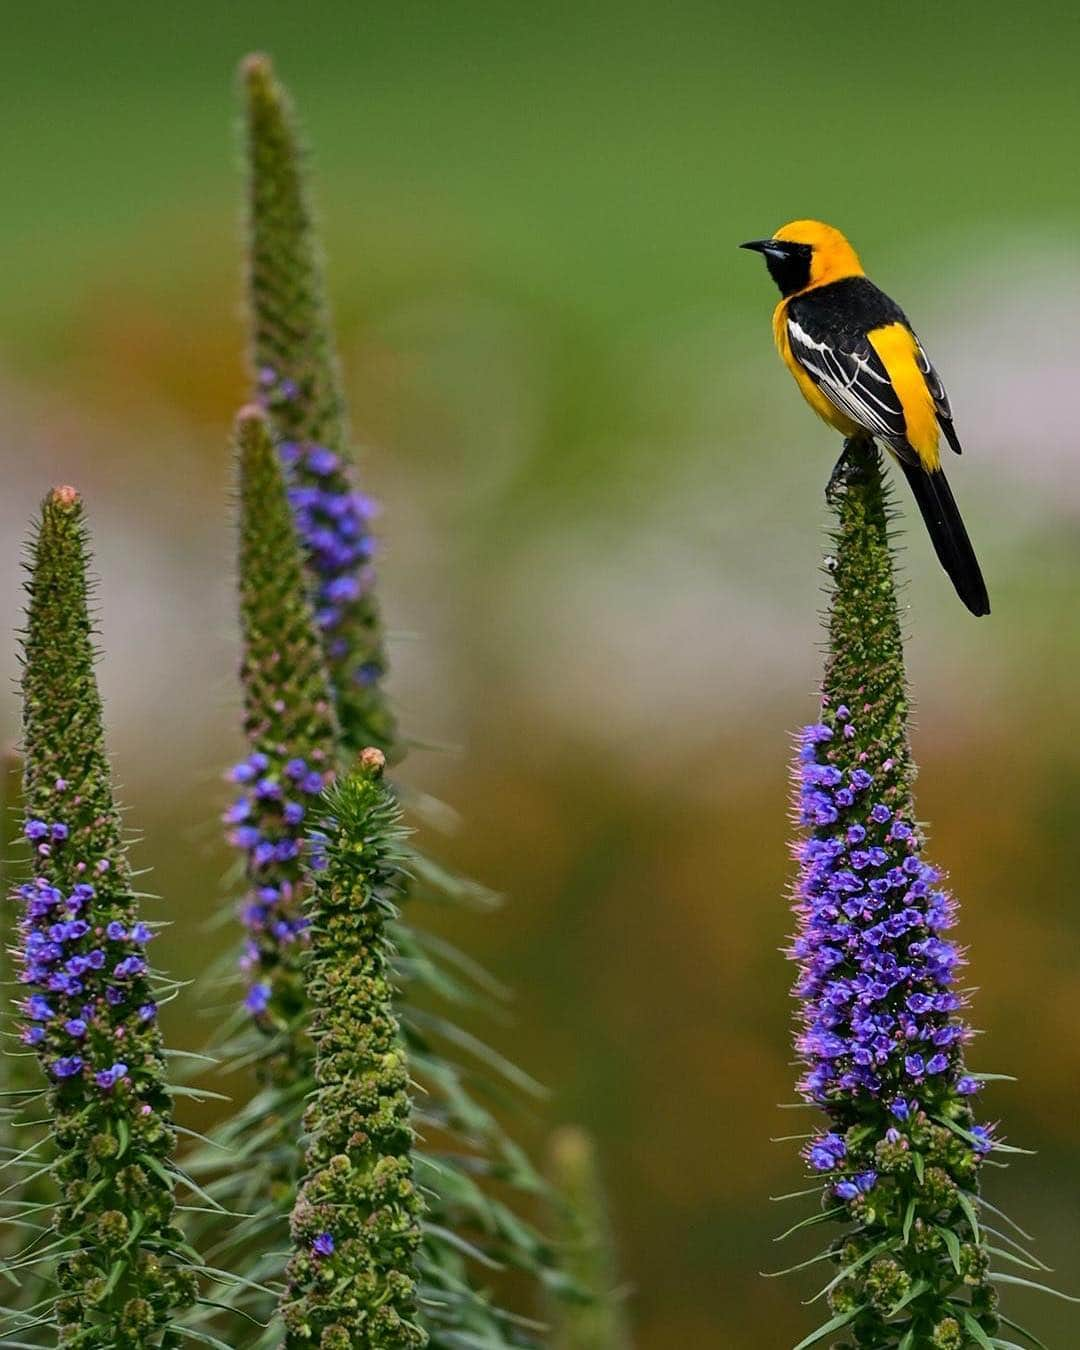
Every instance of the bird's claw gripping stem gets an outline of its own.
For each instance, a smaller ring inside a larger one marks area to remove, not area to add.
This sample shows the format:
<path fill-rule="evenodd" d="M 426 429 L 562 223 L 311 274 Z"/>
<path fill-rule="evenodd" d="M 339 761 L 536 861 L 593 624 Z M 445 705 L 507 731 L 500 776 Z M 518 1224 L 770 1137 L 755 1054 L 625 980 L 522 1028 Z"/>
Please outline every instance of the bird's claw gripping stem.
<path fill-rule="evenodd" d="M 865 472 L 865 456 L 873 443 L 862 437 L 854 436 L 845 439 L 843 450 L 835 464 L 825 489 L 825 497 L 828 504 L 833 505 L 843 488 L 862 479 Z"/>

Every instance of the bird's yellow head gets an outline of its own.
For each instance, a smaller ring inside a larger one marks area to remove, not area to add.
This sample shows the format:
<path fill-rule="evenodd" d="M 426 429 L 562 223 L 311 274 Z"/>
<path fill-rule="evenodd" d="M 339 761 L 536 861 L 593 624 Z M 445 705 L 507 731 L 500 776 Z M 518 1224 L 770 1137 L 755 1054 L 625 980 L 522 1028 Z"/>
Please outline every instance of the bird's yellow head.
<path fill-rule="evenodd" d="M 741 247 L 761 252 L 764 256 L 770 273 L 785 297 L 847 277 L 863 275 L 863 269 L 857 254 L 843 234 L 833 227 L 816 220 L 797 220 L 780 227 L 771 238 L 744 243 Z"/>

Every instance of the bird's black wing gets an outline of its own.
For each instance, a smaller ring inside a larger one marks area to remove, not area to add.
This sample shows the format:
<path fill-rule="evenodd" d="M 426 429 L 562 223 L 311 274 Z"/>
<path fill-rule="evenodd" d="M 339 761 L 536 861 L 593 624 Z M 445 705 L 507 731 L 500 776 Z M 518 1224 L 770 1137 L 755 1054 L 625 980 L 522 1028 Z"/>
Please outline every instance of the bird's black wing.
<path fill-rule="evenodd" d="M 897 322 L 907 323 L 900 309 L 865 277 L 844 279 L 794 298 L 787 307 L 787 330 L 792 356 L 829 401 L 853 421 L 900 453 L 907 449 L 905 417 L 901 401 L 882 362 L 866 336 L 870 331 Z"/>
<path fill-rule="evenodd" d="M 951 406 L 943 381 L 928 357 L 919 339 L 916 334 L 916 357 L 917 363 L 924 376 L 933 401 L 939 423 L 950 446 L 957 454 L 961 454 L 961 446 L 954 428 Z"/>

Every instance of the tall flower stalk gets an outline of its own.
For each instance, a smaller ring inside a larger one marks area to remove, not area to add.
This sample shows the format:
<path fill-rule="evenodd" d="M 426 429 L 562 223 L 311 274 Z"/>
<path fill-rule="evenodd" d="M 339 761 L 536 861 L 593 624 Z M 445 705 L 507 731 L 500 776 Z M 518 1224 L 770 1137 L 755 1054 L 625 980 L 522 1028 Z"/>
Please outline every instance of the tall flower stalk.
<path fill-rule="evenodd" d="M 289 475 L 290 495 L 310 565 L 315 604 L 344 739 L 355 751 L 372 744 L 389 751 L 396 739 L 393 719 L 380 684 L 386 662 L 374 587 L 372 522 L 374 503 L 359 491 L 351 458 L 345 409 L 317 239 L 289 102 L 266 57 L 254 54 L 243 64 L 248 170 L 248 283 L 252 329 L 252 362 L 256 396 L 266 408 Z"/>
<path fill-rule="evenodd" d="M 371 503 L 356 489 L 320 265 L 291 111 L 266 57 L 251 57 L 243 65 L 249 171 L 250 294 L 253 334 L 252 384 L 284 476 L 274 484 L 268 471 L 253 502 L 252 527 L 279 526 L 286 501 L 304 554 L 305 574 L 299 582 L 288 551 L 264 546 L 266 562 L 287 557 L 289 571 L 274 581 L 277 595 L 291 594 L 291 613 L 305 612 L 321 643 L 336 725 L 332 759 L 347 763 L 365 746 L 377 747 L 390 758 L 402 752 L 381 683 L 385 662 L 373 591 Z M 434 1346 L 458 1346 L 468 1334 L 494 1346 L 532 1344 L 534 1330 L 500 1309 L 476 1275 L 477 1264 L 506 1263 L 554 1280 L 544 1240 L 484 1184 L 487 1178 L 524 1190 L 542 1192 L 544 1184 L 468 1084 L 477 1071 L 459 1067 L 448 1050 L 451 1045 L 520 1087 L 529 1080 L 448 1021 L 414 1005 L 417 990 L 465 1004 L 487 997 L 491 988 L 469 960 L 398 920 L 394 923 L 395 973 L 406 995 L 401 1014 L 411 1070 L 424 1089 L 416 1124 L 430 1142 L 414 1158 L 418 1181 L 429 1201 L 419 1253 L 422 1320 Z M 258 1027 L 287 1029 L 296 1082 L 274 1084 L 226 1126 L 225 1136 L 252 1159 L 271 1119 L 285 1123 L 297 1118 L 311 1081 L 310 1003 L 300 984 L 287 980 L 304 1001 L 290 1022 L 274 1018 L 274 989 L 263 977 L 249 979 L 248 1012 Z M 454 902 L 475 897 L 481 888 L 448 875 L 415 850 L 409 852 L 413 888 Z M 267 845 L 245 782 L 228 822 L 234 842 L 245 850 Z M 248 682 L 248 725 L 252 722 L 251 694 L 271 709 L 289 701 L 275 683 L 278 666 L 254 690 Z M 301 912 L 283 962 L 299 974 L 308 938 Z M 288 1188 L 276 1184 L 261 1222 L 272 1223 L 288 1199 Z M 273 762 L 299 753 L 284 735 L 274 751 L 255 746 L 252 753 Z M 248 1167 L 248 1202 L 259 1197 L 260 1168 Z M 260 758 L 239 768 L 255 785 L 265 771 Z M 305 862 L 299 854 L 284 861 L 300 870 L 294 898 L 302 896 Z M 241 1039 L 234 1062 L 263 1056 Z M 242 574 L 240 587 L 256 594 L 264 583 Z M 278 1129 L 284 1161 L 290 1147 L 287 1129 Z M 235 1175 L 224 1183 L 235 1191 L 243 1181 Z M 320 698 L 311 687 L 302 699 Z"/>
<path fill-rule="evenodd" d="M 552 1350 L 630 1350 L 631 1340 L 622 1296 L 617 1286 L 617 1268 L 610 1222 L 593 1139 L 580 1128 L 566 1126 L 552 1138 L 549 1167 L 555 1198 L 562 1266 L 571 1284 L 561 1299 L 551 1299 Z"/>
<path fill-rule="evenodd" d="M 333 695 L 305 579 L 303 555 L 295 531 L 280 460 L 263 408 L 251 404 L 238 414 L 234 436 L 238 506 L 238 579 L 246 755 L 228 772 L 234 796 L 224 816 L 228 838 L 242 859 L 246 889 L 239 909 L 245 935 L 239 961 L 245 991 L 243 1001 L 216 1040 L 214 1050 L 229 1067 L 253 1069 L 260 1089 L 252 1099 L 220 1125 L 213 1143 L 195 1154 L 190 1165 L 209 1179 L 215 1199 L 248 1218 L 225 1226 L 214 1214 L 205 1223 L 221 1251 L 254 1282 L 223 1291 L 221 1303 L 255 1303 L 260 1314 L 269 1315 L 274 1296 L 257 1281 L 280 1275 L 287 1217 L 301 1170 L 301 1116 L 312 1081 L 313 1049 L 310 1034 L 310 1006 L 304 975 L 309 930 L 304 908 L 309 881 L 306 841 L 324 789 L 337 768 L 338 734 Z M 230 1330 L 237 1344 L 248 1331 L 240 1321 Z"/>
<path fill-rule="evenodd" d="M 868 443 L 853 443 L 849 453 L 849 471 L 834 500 L 839 518 L 828 568 L 832 578 L 828 653 L 819 720 L 798 736 L 796 812 L 803 834 L 795 850 L 800 869 L 794 898 L 798 927 L 790 954 L 799 965 L 797 1051 L 803 1067 L 799 1093 L 828 1115 L 828 1130 L 807 1140 L 802 1156 L 820 1188 L 822 1212 L 796 1227 L 834 1223 L 844 1228 L 822 1257 L 838 1268 L 823 1290 L 833 1314 L 802 1346 L 842 1336 L 844 1345 L 909 1350 L 1005 1345 L 996 1292 L 991 1260 L 1034 1261 L 995 1245 L 980 1193 L 980 1174 L 989 1153 L 1012 1152 L 974 1112 L 984 1078 L 965 1067 L 965 1048 L 972 1034 L 964 1015 L 966 997 L 957 982 L 964 955 L 952 935 L 956 907 L 938 870 L 926 861 L 913 798 L 914 768 L 908 733 L 909 707 L 889 536 L 889 509 L 876 450 Z"/>
<path fill-rule="evenodd" d="M 28 1242 L 18 1268 L 47 1259 L 55 1263 L 55 1291 L 7 1327 L 13 1345 L 43 1323 L 55 1323 L 60 1344 L 94 1350 L 125 1350 L 177 1343 L 172 1327 L 196 1295 L 196 1268 L 175 1221 L 172 1105 L 157 1022 L 158 987 L 146 952 L 155 930 L 140 919 L 106 756 L 86 581 L 87 552 L 81 502 L 74 490 L 63 486 L 47 496 L 31 554 L 28 615 L 23 645 L 24 769 L 24 833 L 33 861 L 31 878 L 18 886 L 22 1040 L 35 1051 L 48 1086 L 50 1170 L 58 1189 L 51 1228 Z"/>
<path fill-rule="evenodd" d="M 399 806 L 380 781 L 385 758 L 375 747 L 363 752 L 355 770 L 326 791 L 316 841 L 320 862 L 307 904 L 311 938 L 307 972 L 312 1009 L 311 1032 L 315 1046 L 315 1088 L 305 1111 L 306 1173 L 291 1216 L 294 1253 L 288 1267 L 283 1313 L 289 1350 L 406 1350 L 429 1342 L 417 1319 L 418 1260 L 424 1204 L 413 1175 L 412 1109 L 406 1052 L 394 1006 L 389 926 L 402 885 L 402 831 Z"/>
<path fill-rule="evenodd" d="M 338 734 L 332 694 L 304 582 L 303 562 L 286 496 L 281 466 L 262 410 L 252 407 L 239 414 L 236 437 L 239 489 L 239 566 L 244 724 L 249 754 L 230 771 L 238 792 L 226 815 L 232 844 L 243 852 L 249 886 L 242 913 L 248 935 L 243 964 L 249 981 L 245 1005 L 269 1040 L 259 1068 L 262 1078 L 289 1088 L 306 1067 L 306 1002 L 301 967 L 306 921 L 303 911 L 305 880 L 303 843 L 310 825 L 308 815 L 333 773 Z"/>

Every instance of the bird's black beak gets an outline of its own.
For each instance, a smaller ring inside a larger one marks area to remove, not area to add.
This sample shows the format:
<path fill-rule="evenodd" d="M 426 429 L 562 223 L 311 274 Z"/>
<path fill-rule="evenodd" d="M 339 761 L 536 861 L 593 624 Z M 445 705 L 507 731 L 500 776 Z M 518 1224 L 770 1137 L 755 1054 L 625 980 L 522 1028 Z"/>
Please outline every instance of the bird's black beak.
<path fill-rule="evenodd" d="M 765 254 L 770 247 L 775 245 L 776 241 L 772 239 L 762 239 L 747 242 L 738 246 L 741 248 L 755 251 Z"/>

